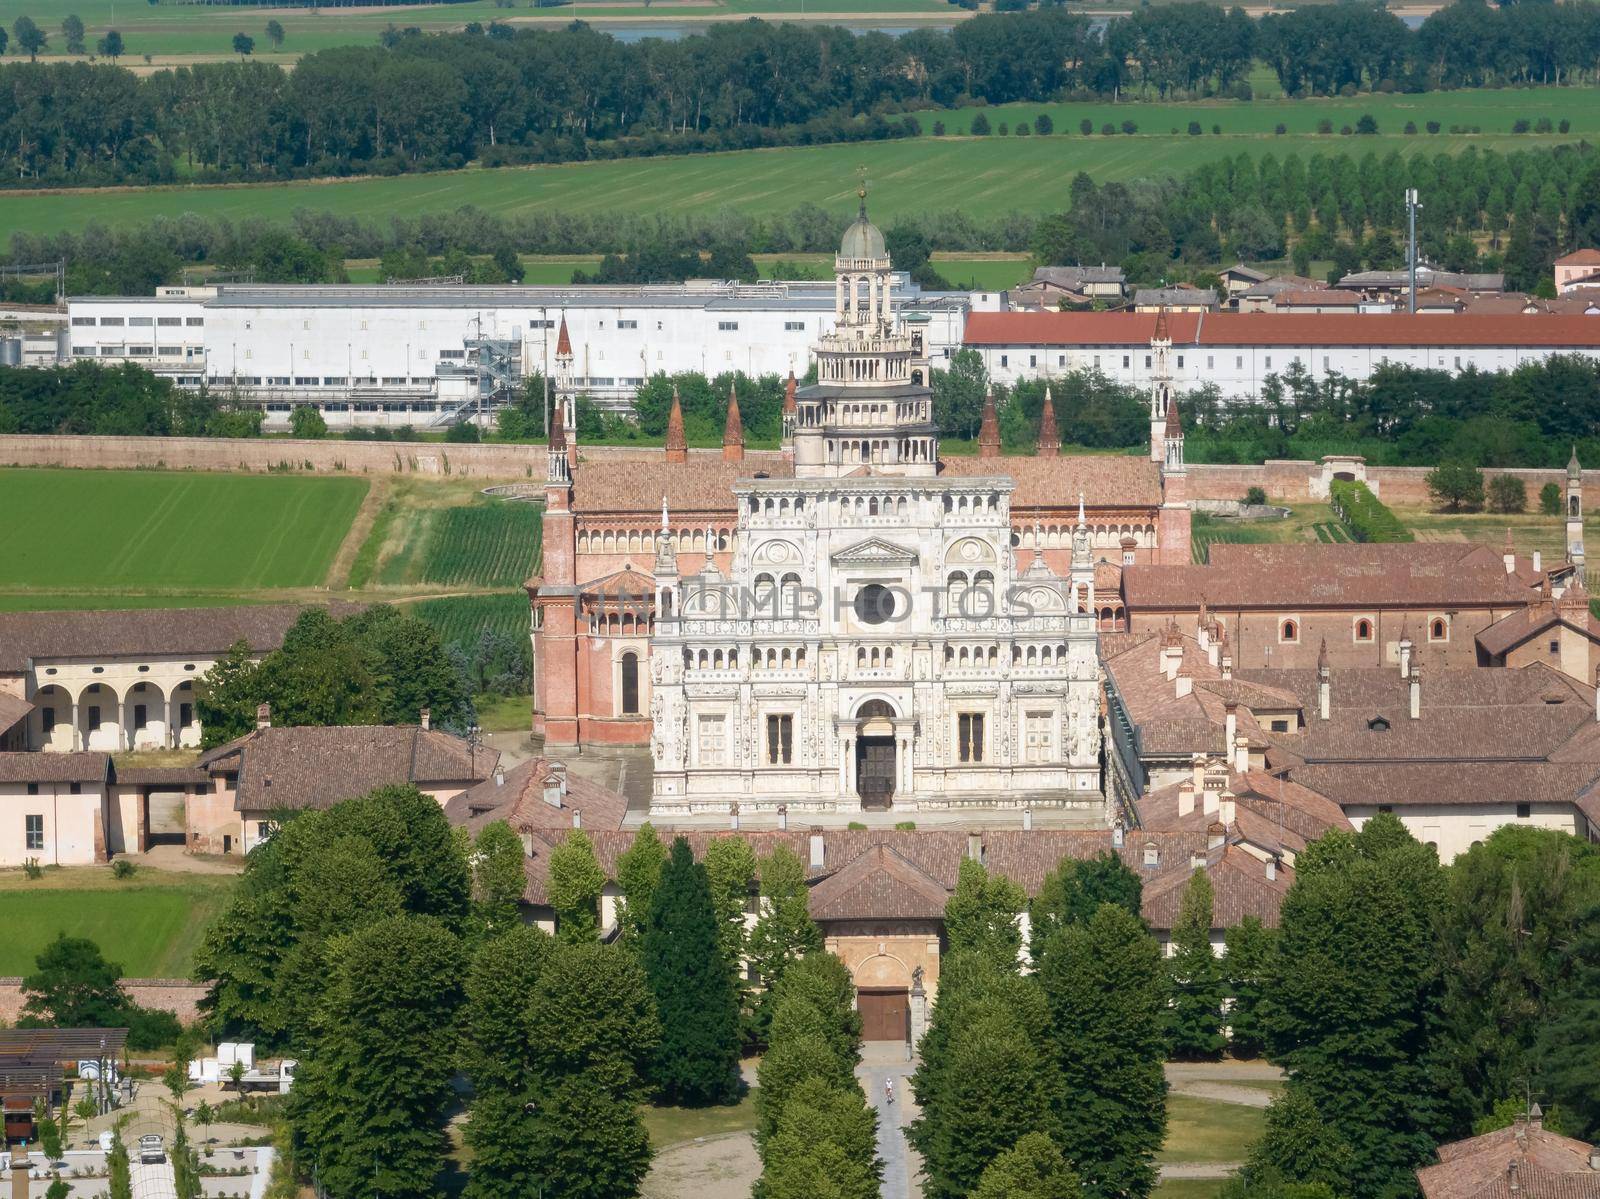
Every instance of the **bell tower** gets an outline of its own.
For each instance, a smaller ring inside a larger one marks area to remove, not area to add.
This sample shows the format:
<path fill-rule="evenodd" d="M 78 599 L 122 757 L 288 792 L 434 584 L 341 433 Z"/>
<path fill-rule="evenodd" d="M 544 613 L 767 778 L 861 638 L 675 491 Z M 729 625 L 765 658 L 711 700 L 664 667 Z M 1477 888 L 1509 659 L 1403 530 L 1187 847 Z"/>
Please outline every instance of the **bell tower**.
<path fill-rule="evenodd" d="M 1574 444 L 1567 468 L 1566 489 L 1566 535 L 1567 559 L 1577 570 L 1581 578 L 1585 562 L 1583 529 L 1582 473 Z"/>

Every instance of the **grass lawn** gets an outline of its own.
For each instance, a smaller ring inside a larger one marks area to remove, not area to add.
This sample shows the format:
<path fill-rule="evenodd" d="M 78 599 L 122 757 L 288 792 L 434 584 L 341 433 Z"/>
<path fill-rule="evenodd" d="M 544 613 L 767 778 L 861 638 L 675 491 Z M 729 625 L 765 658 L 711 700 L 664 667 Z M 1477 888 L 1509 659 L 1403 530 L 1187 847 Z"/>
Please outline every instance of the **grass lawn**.
<path fill-rule="evenodd" d="M 1167 1101 L 1168 1123 L 1167 1139 L 1157 1159 L 1161 1162 L 1235 1162 L 1244 1160 L 1250 1146 L 1263 1134 L 1265 1120 L 1265 1109 L 1171 1093 Z"/>
<path fill-rule="evenodd" d="M 1209 546 L 1218 542 L 1250 544 L 1319 541 L 1327 542 L 1339 536 L 1328 531 L 1328 525 L 1338 525 L 1326 503 L 1289 505 L 1292 515 L 1282 520 L 1250 521 L 1213 517 L 1205 513 L 1195 513 L 1192 522 L 1191 542 L 1194 563 L 1208 562 Z"/>
<path fill-rule="evenodd" d="M 756 1123 L 753 1089 L 737 1105 L 705 1108 L 649 1107 L 643 1109 L 642 1116 L 653 1147 L 658 1151 L 668 1146 L 703 1137 L 733 1132 L 754 1130 Z"/>
<path fill-rule="evenodd" d="M 1222 1179 L 1173 1179 L 1158 1182 L 1153 1192 L 1153 1199 L 1215 1199 L 1227 1181 Z"/>
<path fill-rule="evenodd" d="M 857 167 L 865 165 L 873 182 L 872 215 L 883 224 L 903 215 L 957 208 L 988 217 L 1012 211 L 1046 213 L 1065 207 L 1065 183 L 1081 169 L 1099 180 L 1174 175 L 1225 156 L 1323 152 L 1433 154 L 1465 148 L 1526 149 L 1574 141 L 1585 127 L 1600 128 L 1600 115 L 1580 121 L 1580 92 L 1562 88 L 1551 103 L 1572 111 L 1573 135 L 1513 136 L 1506 132 L 1514 116 L 1537 111 L 1547 92 L 1533 90 L 1484 93 L 1504 107 L 1493 119 L 1485 114 L 1483 136 L 1402 136 L 1395 130 L 1360 138 L 1297 133 L 1279 136 L 1252 130 L 1194 137 L 1166 133 L 1173 117 L 1147 116 L 1138 136 L 1080 136 L 1068 115 L 1056 123 L 1073 131 L 1046 137 L 931 137 L 890 141 L 419 174 L 345 181 L 8 193 L 0 218 L 0 241 L 17 231 L 47 233 L 79 229 L 93 221 L 114 226 L 187 213 L 285 220 L 299 207 L 357 217 L 392 211 L 451 211 L 468 204 L 505 216 L 580 209 L 642 213 L 699 213 L 725 206 L 753 215 L 778 215 L 808 201 L 845 215 L 853 206 Z M 1436 113 L 1474 93 L 1453 92 L 1434 100 Z M 1332 101 L 1306 101 L 1306 119 L 1313 123 Z M 921 113 L 925 130 L 937 119 L 961 120 L 961 113 Z M 1149 106 L 1118 105 L 1118 114 L 1137 121 Z"/>
<path fill-rule="evenodd" d="M 484 732 L 525 732 L 531 727 L 531 695 L 502 696 L 490 695 L 478 695 L 474 701 L 480 729 Z"/>
<path fill-rule="evenodd" d="M 94 940 L 128 977 L 187 977 L 193 956 L 207 926 L 222 909 L 235 882 L 233 875 L 209 875 L 154 871 L 144 867 L 130 880 L 115 880 L 108 867 L 48 868 L 43 878 L 31 881 L 19 870 L 0 871 L 0 906 L 5 912 L 6 935 L 0 938 L 0 975 L 23 975 L 31 971 L 38 953 L 60 932 Z"/>
<path fill-rule="evenodd" d="M 144 589 L 249 589 L 320 585 L 369 486 L 365 479 L 176 472 L 0 469 L 0 510 L 8 514 L 0 533 L 0 591 L 68 591 L 81 587 Z"/>

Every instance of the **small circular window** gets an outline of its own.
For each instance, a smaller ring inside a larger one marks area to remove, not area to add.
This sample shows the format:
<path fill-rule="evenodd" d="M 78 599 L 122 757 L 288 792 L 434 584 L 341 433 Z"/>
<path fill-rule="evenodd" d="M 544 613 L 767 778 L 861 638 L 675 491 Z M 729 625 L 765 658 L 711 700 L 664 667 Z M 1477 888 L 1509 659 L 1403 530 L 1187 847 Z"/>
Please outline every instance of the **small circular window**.
<path fill-rule="evenodd" d="M 855 597 L 853 606 L 856 617 L 865 624 L 878 625 L 886 622 L 895 616 L 896 604 L 894 593 L 888 588 L 872 582 L 858 591 Z"/>

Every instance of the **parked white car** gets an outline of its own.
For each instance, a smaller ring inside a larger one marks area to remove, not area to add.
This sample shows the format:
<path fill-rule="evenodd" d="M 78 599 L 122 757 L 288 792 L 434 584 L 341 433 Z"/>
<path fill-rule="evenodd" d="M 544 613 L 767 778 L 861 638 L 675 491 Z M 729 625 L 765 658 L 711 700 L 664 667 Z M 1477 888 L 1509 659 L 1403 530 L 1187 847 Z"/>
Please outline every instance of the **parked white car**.
<path fill-rule="evenodd" d="M 156 1134 L 147 1134 L 139 1137 L 139 1159 L 141 1163 L 160 1163 L 166 1160 L 162 1137 Z"/>

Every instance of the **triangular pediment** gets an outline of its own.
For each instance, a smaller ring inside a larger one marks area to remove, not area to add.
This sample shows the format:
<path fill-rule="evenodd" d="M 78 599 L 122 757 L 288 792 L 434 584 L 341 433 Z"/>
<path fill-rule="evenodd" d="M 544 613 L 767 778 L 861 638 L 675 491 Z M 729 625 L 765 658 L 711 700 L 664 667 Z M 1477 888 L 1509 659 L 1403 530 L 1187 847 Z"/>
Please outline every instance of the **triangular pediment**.
<path fill-rule="evenodd" d="M 872 537 L 836 552 L 830 558 L 835 563 L 858 565 L 913 565 L 918 559 L 917 552 L 876 537 Z"/>

